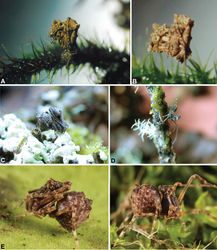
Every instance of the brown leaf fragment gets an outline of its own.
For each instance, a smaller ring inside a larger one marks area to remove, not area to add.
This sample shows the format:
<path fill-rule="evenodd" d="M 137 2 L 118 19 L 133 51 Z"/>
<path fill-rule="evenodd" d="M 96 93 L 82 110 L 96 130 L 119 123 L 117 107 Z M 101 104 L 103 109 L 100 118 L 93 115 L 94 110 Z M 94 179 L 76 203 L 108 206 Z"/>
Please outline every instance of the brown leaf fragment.
<path fill-rule="evenodd" d="M 191 55 L 190 42 L 192 38 L 191 35 L 191 30 L 194 24 L 194 20 L 184 15 L 174 14 L 174 22 L 170 27 L 165 24 L 164 23 L 161 27 L 160 25 L 155 23 L 152 25 L 153 29 L 153 33 L 151 34 L 151 38 L 152 38 L 148 48 L 149 53 L 150 52 L 158 52 L 160 53 L 165 52 L 175 58 L 182 63 L 186 61 L 187 58 Z"/>

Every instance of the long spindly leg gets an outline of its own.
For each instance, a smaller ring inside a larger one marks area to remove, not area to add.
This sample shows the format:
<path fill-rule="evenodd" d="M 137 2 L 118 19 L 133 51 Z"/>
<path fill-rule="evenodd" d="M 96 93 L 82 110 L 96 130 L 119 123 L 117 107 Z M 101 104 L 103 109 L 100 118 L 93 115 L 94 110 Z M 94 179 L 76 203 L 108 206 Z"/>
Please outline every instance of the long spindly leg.
<path fill-rule="evenodd" d="M 78 239 L 76 229 L 75 231 L 74 229 L 73 234 L 75 241 L 77 250 L 78 249 L 80 249 L 80 247 Z"/>
<path fill-rule="evenodd" d="M 156 210 L 156 213 L 155 213 L 152 225 L 152 228 L 150 234 L 154 234 L 153 233 L 155 226 L 158 214 Z"/>
<path fill-rule="evenodd" d="M 180 216 L 179 219 L 181 222 L 182 222 L 184 230 L 184 235 L 186 232 L 186 225 L 184 221 Z"/>
<path fill-rule="evenodd" d="M 118 229 L 119 230 L 123 228 L 124 228 L 125 223 L 127 222 L 132 214 L 132 211 L 130 211 L 126 216 L 122 223 L 121 224 Z"/>
<path fill-rule="evenodd" d="M 125 234 L 128 229 L 135 221 L 137 217 L 135 216 L 134 215 L 128 225 L 125 226 L 119 235 L 117 239 L 114 244 L 114 248 L 116 246 L 121 237 Z"/>
<path fill-rule="evenodd" d="M 204 214 L 210 217 L 215 220 L 217 220 L 217 217 L 213 216 L 212 214 L 207 211 L 196 209 L 194 209 L 190 211 L 185 211 L 181 213 L 181 216 L 191 214 Z"/>
<path fill-rule="evenodd" d="M 184 187 L 184 188 L 180 194 L 178 198 L 178 200 L 181 204 L 182 199 L 183 199 L 186 192 L 189 187 L 208 187 L 217 188 L 217 185 L 207 182 L 206 180 L 197 174 L 195 174 L 191 176 L 188 181 L 187 184 L 183 184 L 179 182 L 175 183 L 174 185 L 174 189 L 175 191 L 178 186 L 180 187 Z M 197 184 L 199 185 L 194 184 L 190 184 L 192 183 L 192 181 L 196 178 L 202 182 L 202 184 Z"/>
<path fill-rule="evenodd" d="M 21 217 L 32 216 L 33 215 L 38 218 L 42 219 L 43 218 L 39 215 L 35 214 L 32 212 L 27 212 L 27 213 L 15 216 L 18 218 Z"/>
<path fill-rule="evenodd" d="M 177 121 L 171 120 L 175 125 L 175 132 L 176 130 L 175 134 L 175 138 L 173 140 L 172 145 L 174 145 L 177 139 L 178 135 L 178 131 L 179 131 L 178 127 L 176 123 L 176 122 Z M 173 132 L 172 131 L 172 133 L 173 133 Z"/>

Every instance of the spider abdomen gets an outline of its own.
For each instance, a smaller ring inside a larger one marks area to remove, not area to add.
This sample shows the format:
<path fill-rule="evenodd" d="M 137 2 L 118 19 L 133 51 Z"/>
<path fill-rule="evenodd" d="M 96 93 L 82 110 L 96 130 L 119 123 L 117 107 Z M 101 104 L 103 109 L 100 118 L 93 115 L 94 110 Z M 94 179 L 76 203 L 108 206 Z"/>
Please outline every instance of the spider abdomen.
<path fill-rule="evenodd" d="M 57 208 L 55 217 L 57 221 L 61 224 L 61 226 L 70 232 L 74 231 L 84 223 L 84 221 L 88 219 L 91 210 L 92 200 L 88 199 L 83 192 L 79 192 L 73 191 L 74 192 L 69 192 L 64 194 L 64 198 L 61 200 L 57 202 Z"/>
<path fill-rule="evenodd" d="M 148 184 L 144 184 L 142 185 L 136 185 L 132 192 L 131 198 L 132 210 L 135 216 L 138 217 L 143 217 L 148 213 L 157 213 L 159 214 L 162 208 L 161 207 L 161 202 L 160 195 L 157 189 L 155 189 L 152 185 Z"/>

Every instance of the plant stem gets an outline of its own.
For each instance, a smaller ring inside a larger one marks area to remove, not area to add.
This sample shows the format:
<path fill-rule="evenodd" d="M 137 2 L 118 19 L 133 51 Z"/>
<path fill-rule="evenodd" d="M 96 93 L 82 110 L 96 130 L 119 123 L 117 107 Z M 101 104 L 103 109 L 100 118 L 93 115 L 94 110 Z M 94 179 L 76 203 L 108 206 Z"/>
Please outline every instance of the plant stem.
<path fill-rule="evenodd" d="M 75 53 L 69 58 L 65 58 L 63 48 L 57 44 L 49 45 L 45 46 L 43 42 L 41 42 L 41 46 L 36 47 L 33 43 L 32 46 L 32 53 L 29 55 L 27 54 L 20 58 L 10 57 L 4 49 L 4 52 L 7 58 L 1 59 L 0 57 L 0 80 L 4 79 L 6 83 L 31 83 L 31 78 L 33 75 L 40 74 L 44 69 L 52 77 L 59 70 L 65 67 L 72 73 L 87 64 L 93 71 L 97 78 L 97 83 L 110 84 L 125 83 L 129 83 L 130 67 L 130 56 L 126 50 L 120 51 L 112 46 L 109 47 L 104 44 L 100 44 L 96 41 L 93 41 L 82 38 L 77 45 Z"/>
<path fill-rule="evenodd" d="M 166 118 L 169 112 L 169 109 L 167 104 L 165 100 L 165 94 L 161 86 L 147 86 L 146 88 L 150 97 L 151 101 L 151 105 L 152 109 L 151 112 L 153 115 L 153 123 L 156 129 L 156 136 L 153 137 L 153 141 L 157 149 L 159 155 L 159 159 L 160 163 L 175 163 L 175 159 L 176 155 L 173 148 L 173 144 L 171 138 L 171 133 L 169 129 L 169 124 L 167 119 L 166 121 Z"/>

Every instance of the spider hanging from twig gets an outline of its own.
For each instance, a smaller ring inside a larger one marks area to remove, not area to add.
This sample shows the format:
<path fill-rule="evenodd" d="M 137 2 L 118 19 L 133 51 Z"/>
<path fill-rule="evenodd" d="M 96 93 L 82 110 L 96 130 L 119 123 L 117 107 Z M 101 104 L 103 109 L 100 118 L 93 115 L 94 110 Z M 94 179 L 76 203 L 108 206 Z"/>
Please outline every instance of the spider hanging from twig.
<path fill-rule="evenodd" d="M 150 234 L 152 234 L 154 230 L 157 218 L 158 217 L 162 217 L 166 219 L 178 218 L 182 223 L 184 228 L 184 232 L 186 232 L 186 226 L 184 221 L 181 216 L 189 214 L 204 214 L 210 217 L 215 220 L 217 220 L 217 217 L 213 216 L 208 212 L 203 210 L 195 209 L 188 211 L 183 212 L 181 208 L 181 204 L 183 200 L 184 196 L 186 192 L 189 187 L 208 187 L 217 188 L 217 185 L 212 184 L 208 182 L 203 178 L 197 174 L 193 174 L 188 180 L 186 184 L 182 184 L 181 182 L 177 182 L 173 185 L 160 185 L 157 190 L 156 188 L 149 184 L 136 185 L 132 191 L 131 198 L 130 197 L 133 216 L 129 223 L 123 229 L 119 235 L 113 246 L 117 246 L 119 240 L 133 224 L 136 220 L 138 218 L 146 217 L 150 216 L 154 216 L 154 217 Z M 179 196 L 177 197 L 175 193 L 177 187 L 184 187 Z M 191 184 L 196 177 L 203 184 Z M 124 222 L 128 220 L 130 215 L 128 215 L 120 227 L 121 228 Z"/>

